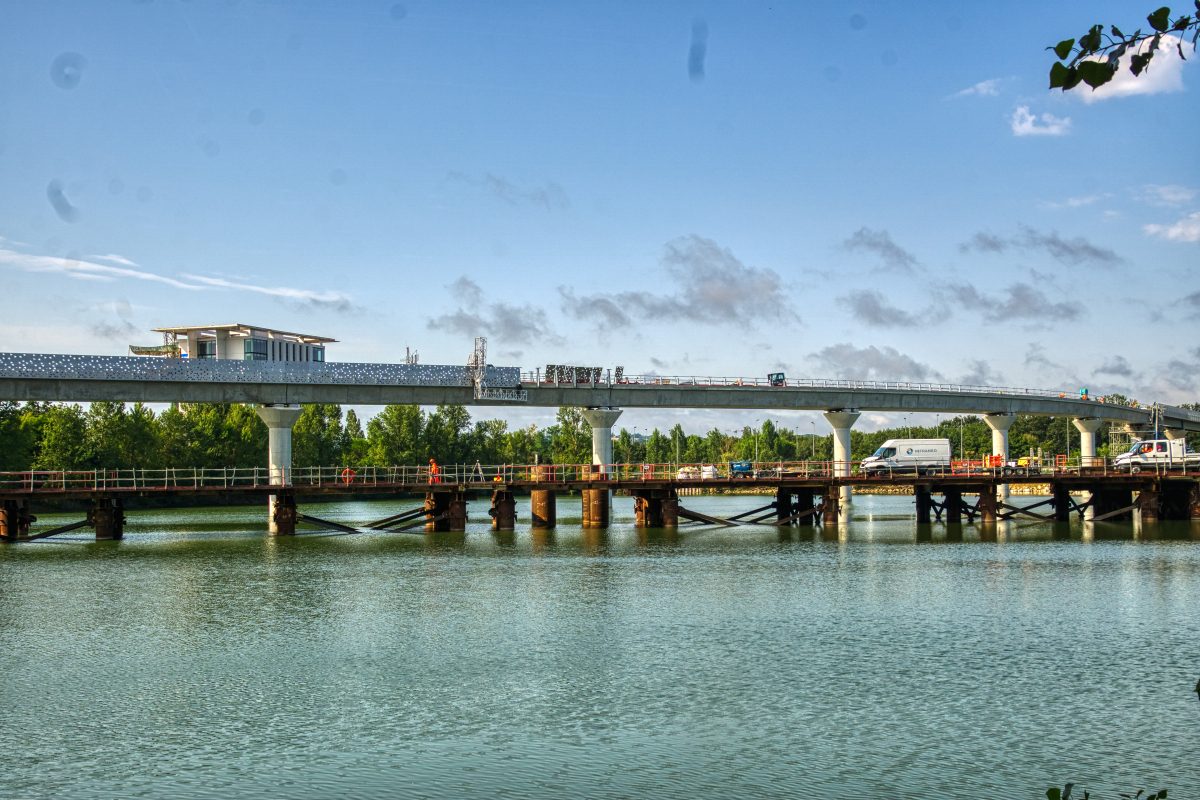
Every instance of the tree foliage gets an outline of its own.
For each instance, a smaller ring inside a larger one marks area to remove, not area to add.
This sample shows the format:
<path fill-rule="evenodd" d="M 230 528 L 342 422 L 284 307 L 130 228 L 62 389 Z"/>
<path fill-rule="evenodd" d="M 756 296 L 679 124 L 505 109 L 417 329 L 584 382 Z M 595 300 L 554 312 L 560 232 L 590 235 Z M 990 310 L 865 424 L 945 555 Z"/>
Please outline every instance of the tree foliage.
<path fill-rule="evenodd" d="M 1049 69 L 1050 87 L 1068 91 L 1083 82 L 1095 89 L 1113 79 L 1120 67 L 1121 59 L 1128 54 L 1130 72 L 1139 77 L 1148 67 L 1161 46 L 1164 35 L 1175 33 L 1179 35 L 1176 46 L 1180 58 L 1184 58 L 1183 43 L 1188 33 L 1192 33 L 1191 42 L 1195 52 L 1200 33 L 1200 0 L 1195 0 L 1196 14 L 1180 16 L 1172 20 L 1170 7 L 1161 7 L 1147 16 L 1150 31 L 1139 30 L 1127 35 L 1113 24 L 1106 33 L 1102 24 L 1095 25 L 1077 39 L 1066 39 L 1046 49 L 1053 51 L 1059 60 Z"/>

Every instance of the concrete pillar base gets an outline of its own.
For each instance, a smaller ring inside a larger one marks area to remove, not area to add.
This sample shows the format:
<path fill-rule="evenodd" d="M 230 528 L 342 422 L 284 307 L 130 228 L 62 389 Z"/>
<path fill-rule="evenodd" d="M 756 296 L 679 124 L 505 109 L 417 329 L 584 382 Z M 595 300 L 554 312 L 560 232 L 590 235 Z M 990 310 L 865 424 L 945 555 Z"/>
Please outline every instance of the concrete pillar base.
<path fill-rule="evenodd" d="M 843 409 L 824 412 L 824 416 L 833 429 L 834 459 L 833 474 L 838 477 L 849 477 L 851 469 L 851 429 L 855 421 L 862 415 L 854 409 Z M 840 503 L 849 504 L 852 500 L 852 491 L 850 486 L 842 486 L 839 492 Z"/>
<path fill-rule="evenodd" d="M 582 527 L 589 529 L 601 529 L 609 527 L 610 522 L 609 489 L 583 489 L 582 494 L 582 508 L 583 514 Z"/>
<path fill-rule="evenodd" d="M 556 528 L 556 491 L 548 489 L 533 489 L 531 493 L 531 525 L 534 530 L 548 530 Z"/>
<path fill-rule="evenodd" d="M 493 494 L 490 515 L 492 519 L 492 530 L 498 531 L 503 530 L 515 530 L 516 510 L 515 498 L 510 491 L 496 490 Z"/>
<path fill-rule="evenodd" d="M 298 519 L 298 513 L 294 496 L 289 495 L 276 495 L 271 503 L 270 526 L 270 534 L 277 536 L 295 536 Z"/>
<path fill-rule="evenodd" d="M 88 524 L 95 529 L 95 539 L 100 540 L 118 540 L 123 538 L 123 528 L 126 521 L 121 499 L 113 500 L 103 498 L 96 500 L 96 505 L 88 511 L 87 518 Z"/>

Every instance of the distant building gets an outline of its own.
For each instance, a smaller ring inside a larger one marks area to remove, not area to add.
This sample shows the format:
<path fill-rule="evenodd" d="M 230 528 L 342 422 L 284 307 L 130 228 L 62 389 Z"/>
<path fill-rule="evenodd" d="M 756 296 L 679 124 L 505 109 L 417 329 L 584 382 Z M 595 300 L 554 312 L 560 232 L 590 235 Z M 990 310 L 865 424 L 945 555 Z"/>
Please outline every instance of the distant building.
<path fill-rule="evenodd" d="M 147 347 L 131 346 L 130 350 L 136 355 L 148 355 L 183 358 L 303 362 L 325 362 L 325 345 L 337 341 L 326 337 L 275 330 L 242 324 L 221 325 L 166 327 L 153 330 L 164 335 L 164 345 Z"/>

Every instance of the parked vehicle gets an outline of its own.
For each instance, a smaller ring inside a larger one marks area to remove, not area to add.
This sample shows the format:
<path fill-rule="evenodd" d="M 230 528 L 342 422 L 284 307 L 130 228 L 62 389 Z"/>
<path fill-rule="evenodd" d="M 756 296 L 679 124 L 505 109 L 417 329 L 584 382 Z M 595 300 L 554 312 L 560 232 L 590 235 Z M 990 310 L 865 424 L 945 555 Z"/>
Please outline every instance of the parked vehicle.
<path fill-rule="evenodd" d="M 889 439 L 874 454 L 861 462 L 860 470 L 864 475 L 905 473 L 920 474 L 949 471 L 951 466 L 951 448 L 949 439 Z"/>
<path fill-rule="evenodd" d="M 1200 454 L 1190 448 L 1184 439 L 1169 440 L 1163 439 L 1136 441 L 1129 451 L 1118 456 L 1113 463 L 1118 470 L 1136 474 L 1148 469 L 1152 471 L 1164 469 L 1200 468 Z"/>
<path fill-rule="evenodd" d="M 786 377 L 785 373 L 770 373 L 768 376 L 769 385 L 773 387 L 781 387 L 786 386 Z"/>
<path fill-rule="evenodd" d="M 740 478 L 755 477 L 755 471 L 752 462 L 746 461 L 739 461 L 729 463 L 730 478 Z"/>

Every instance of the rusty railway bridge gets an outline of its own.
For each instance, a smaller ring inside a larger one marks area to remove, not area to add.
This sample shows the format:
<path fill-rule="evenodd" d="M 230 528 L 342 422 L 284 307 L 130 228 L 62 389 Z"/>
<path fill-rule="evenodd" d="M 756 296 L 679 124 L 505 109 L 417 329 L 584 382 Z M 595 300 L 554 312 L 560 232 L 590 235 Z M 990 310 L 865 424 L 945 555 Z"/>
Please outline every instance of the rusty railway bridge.
<path fill-rule="evenodd" d="M 1009 470 L 967 466 L 924 475 L 857 476 L 833 461 L 763 465 L 748 476 L 693 477 L 688 465 L 453 465 L 434 470 L 427 467 L 296 468 L 282 482 L 267 469 L 178 469 L 0 473 L 0 540 L 10 543 L 34 541 L 90 526 L 99 541 L 123 538 L 128 499 L 173 496 L 269 498 L 271 529 L 275 535 L 296 535 L 299 522 L 342 533 L 417 533 L 467 530 L 468 501 L 491 498 L 489 514 L 493 531 L 516 529 L 518 495 L 529 494 L 529 524 L 534 530 L 555 528 L 557 496 L 577 492 L 582 496 L 583 528 L 609 528 L 612 493 L 634 497 L 638 528 L 678 528 L 681 524 L 710 525 L 838 526 L 843 487 L 910 487 L 915 499 L 917 525 L 977 523 L 986 524 L 1021 518 L 1064 523 L 1074 513 L 1093 522 L 1131 520 L 1137 511 L 1142 521 L 1200 519 L 1200 476 L 1180 470 L 1132 475 L 1114 472 L 1107 464 L 1011 474 Z M 296 501 L 307 496 L 414 496 L 424 496 L 423 506 L 355 527 L 299 512 Z M 697 488 L 712 490 L 767 490 L 775 499 L 761 507 L 723 519 L 683 507 L 680 497 Z M 48 529 L 36 529 L 35 505 L 57 500 L 82 500 L 91 504 L 84 519 Z M 1028 507 L 1010 505 L 996 491 L 1000 484 L 1048 484 L 1050 497 Z"/>

